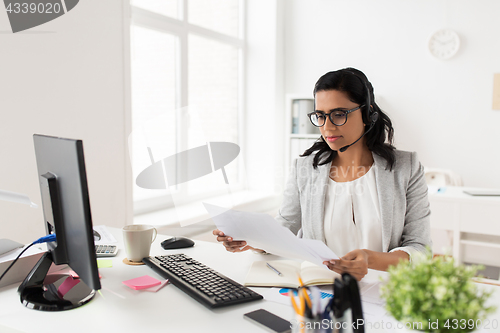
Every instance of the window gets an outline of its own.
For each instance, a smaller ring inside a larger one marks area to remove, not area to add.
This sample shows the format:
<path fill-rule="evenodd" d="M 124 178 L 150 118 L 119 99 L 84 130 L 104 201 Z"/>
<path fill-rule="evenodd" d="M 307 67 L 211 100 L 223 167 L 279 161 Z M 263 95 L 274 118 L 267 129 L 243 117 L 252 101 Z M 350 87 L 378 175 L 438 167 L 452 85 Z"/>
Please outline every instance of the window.
<path fill-rule="evenodd" d="M 133 191 L 135 213 L 170 207 L 206 197 L 225 193 L 228 189 L 221 171 L 215 171 L 210 175 L 180 184 L 169 184 L 168 189 L 145 189 L 136 185 L 135 180 L 139 174 L 156 162 L 184 151 L 200 146 L 212 141 L 225 141 L 241 145 L 241 135 L 239 131 L 241 119 L 244 44 L 242 26 L 243 0 L 131 0 L 132 17 L 131 24 L 131 77 L 132 99 L 132 132 L 129 143 L 134 181 Z M 242 187 L 241 163 L 236 159 L 224 168 L 232 190 Z"/>

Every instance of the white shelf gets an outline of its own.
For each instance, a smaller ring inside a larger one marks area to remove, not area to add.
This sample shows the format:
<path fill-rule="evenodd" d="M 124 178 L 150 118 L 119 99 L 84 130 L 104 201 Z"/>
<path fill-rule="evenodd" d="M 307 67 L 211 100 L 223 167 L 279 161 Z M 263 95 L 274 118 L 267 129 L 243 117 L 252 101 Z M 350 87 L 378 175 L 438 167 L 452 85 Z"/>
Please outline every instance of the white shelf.
<path fill-rule="evenodd" d="M 477 246 L 488 247 L 492 248 L 496 248 L 500 249 L 500 244 L 495 243 L 478 241 L 468 240 L 460 240 L 460 242 L 461 244 Z"/>
<path fill-rule="evenodd" d="M 478 190 L 478 188 L 451 186 L 446 186 L 446 190 L 442 192 L 429 194 L 430 208 L 432 212 L 431 217 L 431 228 L 437 229 L 448 230 L 452 232 L 453 242 L 452 254 L 458 264 L 466 260 L 471 263 L 477 263 L 494 266 L 500 266 L 500 242 L 497 241 L 500 236 L 500 226 L 498 223 L 498 216 L 500 216 L 500 197 L 475 197 L 464 194 L 464 190 Z M 480 254 L 484 249 L 488 249 L 489 256 L 484 256 Z"/>
<path fill-rule="evenodd" d="M 319 129 L 317 134 L 302 134 L 292 133 L 292 116 L 293 100 L 303 100 L 305 99 L 313 101 L 313 98 L 309 95 L 291 94 L 287 94 L 285 104 L 286 108 L 285 113 L 285 131 L 286 135 L 285 140 L 285 163 L 284 168 L 287 175 L 289 174 L 291 162 L 306 150 L 312 144 L 312 140 L 317 140 L 320 136 Z"/>

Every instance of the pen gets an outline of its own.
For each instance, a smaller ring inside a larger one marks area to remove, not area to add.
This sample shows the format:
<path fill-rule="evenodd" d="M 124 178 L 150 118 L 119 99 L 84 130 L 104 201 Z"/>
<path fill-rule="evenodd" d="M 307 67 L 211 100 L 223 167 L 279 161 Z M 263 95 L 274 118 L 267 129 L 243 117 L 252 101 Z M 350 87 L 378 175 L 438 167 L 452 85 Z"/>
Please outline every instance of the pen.
<path fill-rule="evenodd" d="M 276 273 L 280 276 L 282 276 L 282 273 L 268 263 L 266 263 L 267 267 L 274 271 Z"/>
<path fill-rule="evenodd" d="M 301 315 L 302 311 L 298 306 L 296 302 L 293 293 L 295 292 L 291 289 L 288 289 L 288 292 L 291 300 L 292 306 L 294 309 L 296 313 L 296 314 Z"/>
<path fill-rule="evenodd" d="M 310 308 L 311 306 L 312 308 L 312 303 L 310 298 L 309 297 L 309 296 L 306 291 L 304 294 L 304 296 L 305 300 Z M 299 283 L 301 288 L 303 287 L 305 288 L 302 280 L 299 274 L 298 277 Z"/>

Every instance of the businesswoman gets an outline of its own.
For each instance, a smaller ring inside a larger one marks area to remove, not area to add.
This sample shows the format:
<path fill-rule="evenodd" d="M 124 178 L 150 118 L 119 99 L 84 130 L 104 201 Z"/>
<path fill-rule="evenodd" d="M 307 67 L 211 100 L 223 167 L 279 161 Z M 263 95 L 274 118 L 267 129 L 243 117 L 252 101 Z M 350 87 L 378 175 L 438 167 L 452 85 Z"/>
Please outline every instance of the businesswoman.
<path fill-rule="evenodd" d="M 408 260 L 417 252 L 425 252 L 427 246 L 431 247 L 429 216 L 430 212 L 424 173 L 416 153 L 396 150 L 392 144 L 393 130 L 391 120 L 374 101 L 373 87 L 362 72 L 353 68 L 348 68 L 326 73 L 318 80 L 314 88 L 315 110 L 307 115 L 321 133 L 321 138 L 299 158 L 295 160 L 284 194 L 283 202 L 276 220 L 296 234 L 304 238 L 321 240 L 341 258 L 324 262 L 330 269 L 339 273 L 348 272 L 359 280 L 367 273 L 367 269 L 387 270 L 388 266 L 397 264 L 401 259 Z M 217 229 L 212 232 L 228 251 L 239 252 L 254 248 L 242 240 L 235 240 Z"/>

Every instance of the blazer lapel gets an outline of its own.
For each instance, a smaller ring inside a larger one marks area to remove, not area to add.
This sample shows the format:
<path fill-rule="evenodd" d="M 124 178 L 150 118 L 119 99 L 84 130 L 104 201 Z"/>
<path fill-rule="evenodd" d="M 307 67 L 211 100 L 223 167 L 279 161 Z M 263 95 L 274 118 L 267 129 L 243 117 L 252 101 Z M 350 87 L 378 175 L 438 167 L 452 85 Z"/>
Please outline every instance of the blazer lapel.
<path fill-rule="evenodd" d="M 331 162 L 324 165 L 320 165 L 317 169 L 313 169 L 313 180 L 311 190 L 311 196 L 312 200 L 311 207 L 312 208 L 311 215 L 314 219 L 318 219 L 319 223 L 315 221 L 310 225 L 319 226 L 310 231 L 315 235 L 314 239 L 320 239 L 326 242 L 324 232 L 324 211 L 327 185 L 329 177 L 329 173 L 331 166 Z"/>
<path fill-rule="evenodd" d="M 386 169 L 387 161 L 376 154 L 372 153 L 374 160 L 375 174 L 378 199 L 379 199 L 379 206 L 382 228 L 382 244 L 384 252 L 387 252 L 390 244 L 392 229 L 394 202 L 394 176 L 392 171 Z"/>

